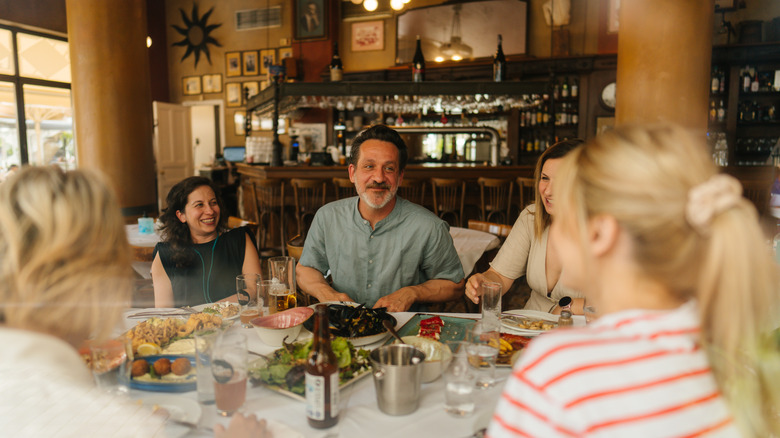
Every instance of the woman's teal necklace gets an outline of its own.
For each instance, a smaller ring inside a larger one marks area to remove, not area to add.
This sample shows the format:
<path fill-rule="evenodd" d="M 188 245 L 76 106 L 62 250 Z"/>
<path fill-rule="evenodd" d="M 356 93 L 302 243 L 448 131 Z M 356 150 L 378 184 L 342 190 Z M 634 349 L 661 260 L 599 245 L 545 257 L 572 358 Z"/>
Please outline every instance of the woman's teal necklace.
<path fill-rule="evenodd" d="M 210 283 L 213 266 L 214 258 L 214 251 L 219 237 L 218 235 L 216 239 L 215 239 L 211 249 L 211 254 L 210 265 L 208 275 L 208 280 L 206 277 L 205 261 L 199 251 L 195 249 L 196 254 L 198 255 L 202 263 L 203 271 L 203 279 L 202 281 L 203 285 L 203 289 L 204 298 L 208 304 L 212 302 L 210 295 Z"/>

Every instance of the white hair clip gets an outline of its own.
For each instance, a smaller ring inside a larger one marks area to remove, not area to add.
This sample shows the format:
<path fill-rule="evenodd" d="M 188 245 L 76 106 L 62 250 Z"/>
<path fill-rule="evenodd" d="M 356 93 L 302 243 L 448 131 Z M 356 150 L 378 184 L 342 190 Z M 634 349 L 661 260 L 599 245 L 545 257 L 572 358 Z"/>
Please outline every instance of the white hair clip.
<path fill-rule="evenodd" d="M 742 186 L 735 178 L 722 174 L 716 174 L 706 181 L 690 189 L 686 206 L 686 218 L 689 224 L 701 234 L 707 234 L 709 230 L 709 225 L 714 217 L 718 214 L 737 205 L 742 195 Z"/>

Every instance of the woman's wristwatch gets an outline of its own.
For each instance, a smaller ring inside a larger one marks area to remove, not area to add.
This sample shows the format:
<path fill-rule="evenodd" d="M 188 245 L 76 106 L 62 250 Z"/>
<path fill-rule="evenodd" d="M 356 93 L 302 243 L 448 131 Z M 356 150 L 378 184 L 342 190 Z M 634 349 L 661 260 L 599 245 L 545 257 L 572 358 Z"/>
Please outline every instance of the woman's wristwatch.
<path fill-rule="evenodd" d="M 571 311 L 571 306 L 573 301 L 571 297 L 567 296 L 563 296 L 559 301 L 557 305 L 561 308 L 562 311 L 567 309 L 570 313 Z"/>

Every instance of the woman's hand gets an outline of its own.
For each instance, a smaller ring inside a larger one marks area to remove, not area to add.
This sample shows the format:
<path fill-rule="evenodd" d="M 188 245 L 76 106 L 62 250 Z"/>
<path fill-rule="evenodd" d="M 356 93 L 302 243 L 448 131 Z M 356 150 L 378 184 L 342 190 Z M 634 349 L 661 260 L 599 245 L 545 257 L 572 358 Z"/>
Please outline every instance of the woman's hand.
<path fill-rule="evenodd" d="M 217 424 L 214 428 L 215 438 L 241 438 L 245 437 L 250 438 L 271 438 L 270 432 L 266 429 L 266 423 L 265 419 L 258 420 L 254 414 L 246 416 L 237 412 L 232 418 L 226 430 L 221 424 Z"/>
<path fill-rule="evenodd" d="M 483 273 L 474 274 L 467 280 L 465 293 L 468 298 L 472 300 L 475 304 L 479 304 L 481 293 L 481 286 L 483 282 L 495 282 L 501 284 L 501 295 L 505 294 L 509 289 L 514 281 L 514 279 L 507 278 L 500 274 L 491 268 Z"/>

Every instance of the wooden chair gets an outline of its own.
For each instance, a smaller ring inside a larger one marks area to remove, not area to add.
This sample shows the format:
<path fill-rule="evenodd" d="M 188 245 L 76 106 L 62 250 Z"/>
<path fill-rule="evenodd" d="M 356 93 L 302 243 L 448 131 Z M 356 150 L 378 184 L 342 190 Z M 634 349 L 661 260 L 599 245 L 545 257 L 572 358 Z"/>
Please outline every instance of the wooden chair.
<path fill-rule="evenodd" d="M 522 177 L 518 177 L 516 180 L 519 190 L 519 210 L 522 211 L 526 206 L 535 202 L 536 194 L 536 186 L 534 178 Z"/>
<path fill-rule="evenodd" d="M 269 243 L 274 241 L 274 228 L 278 226 L 279 232 L 279 250 L 282 255 L 286 255 L 285 243 L 286 239 L 284 212 L 285 182 L 281 179 L 269 179 L 255 180 L 252 186 L 253 196 L 255 200 L 256 210 L 256 221 L 258 224 L 258 248 L 263 256 L 264 250 L 273 249 Z"/>
<path fill-rule="evenodd" d="M 759 216 L 764 216 L 769 210 L 769 205 L 771 197 L 771 182 L 756 180 L 758 181 L 742 181 L 743 189 L 743 196 L 752 202 L 758 211 Z"/>
<path fill-rule="evenodd" d="M 305 179 L 293 178 L 290 183 L 293 187 L 295 203 L 295 212 L 298 225 L 298 234 L 305 238 L 306 234 L 316 212 L 319 208 L 325 204 L 327 187 L 327 180 L 323 179 Z"/>
<path fill-rule="evenodd" d="M 505 224 L 511 222 L 511 214 L 513 187 L 513 182 L 509 179 L 479 177 L 477 182 L 480 186 L 481 206 L 481 217 L 483 221 L 500 223 Z"/>
<path fill-rule="evenodd" d="M 474 230 L 481 231 L 496 235 L 503 242 L 512 230 L 512 225 L 504 224 L 473 220 L 468 220 L 468 228 Z"/>
<path fill-rule="evenodd" d="M 231 229 L 242 227 L 246 228 L 250 235 L 255 246 L 257 246 L 257 241 L 259 234 L 259 224 L 253 221 L 249 221 L 235 216 L 229 216 L 227 223 L 227 227 Z"/>
<path fill-rule="evenodd" d="M 408 179 L 404 178 L 398 188 L 397 194 L 408 201 L 424 206 L 425 180 L 419 179 Z"/>
<path fill-rule="evenodd" d="M 350 197 L 357 196 L 357 191 L 356 191 L 354 183 L 351 182 L 349 178 L 334 177 L 332 180 L 336 195 L 336 199 L 342 199 Z"/>
<path fill-rule="evenodd" d="M 433 194 L 434 213 L 442 219 L 449 217 L 455 220 L 449 224 L 459 227 L 462 226 L 462 222 L 465 198 L 465 188 L 466 184 L 465 180 L 459 179 L 431 178 L 431 182 Z"/>

